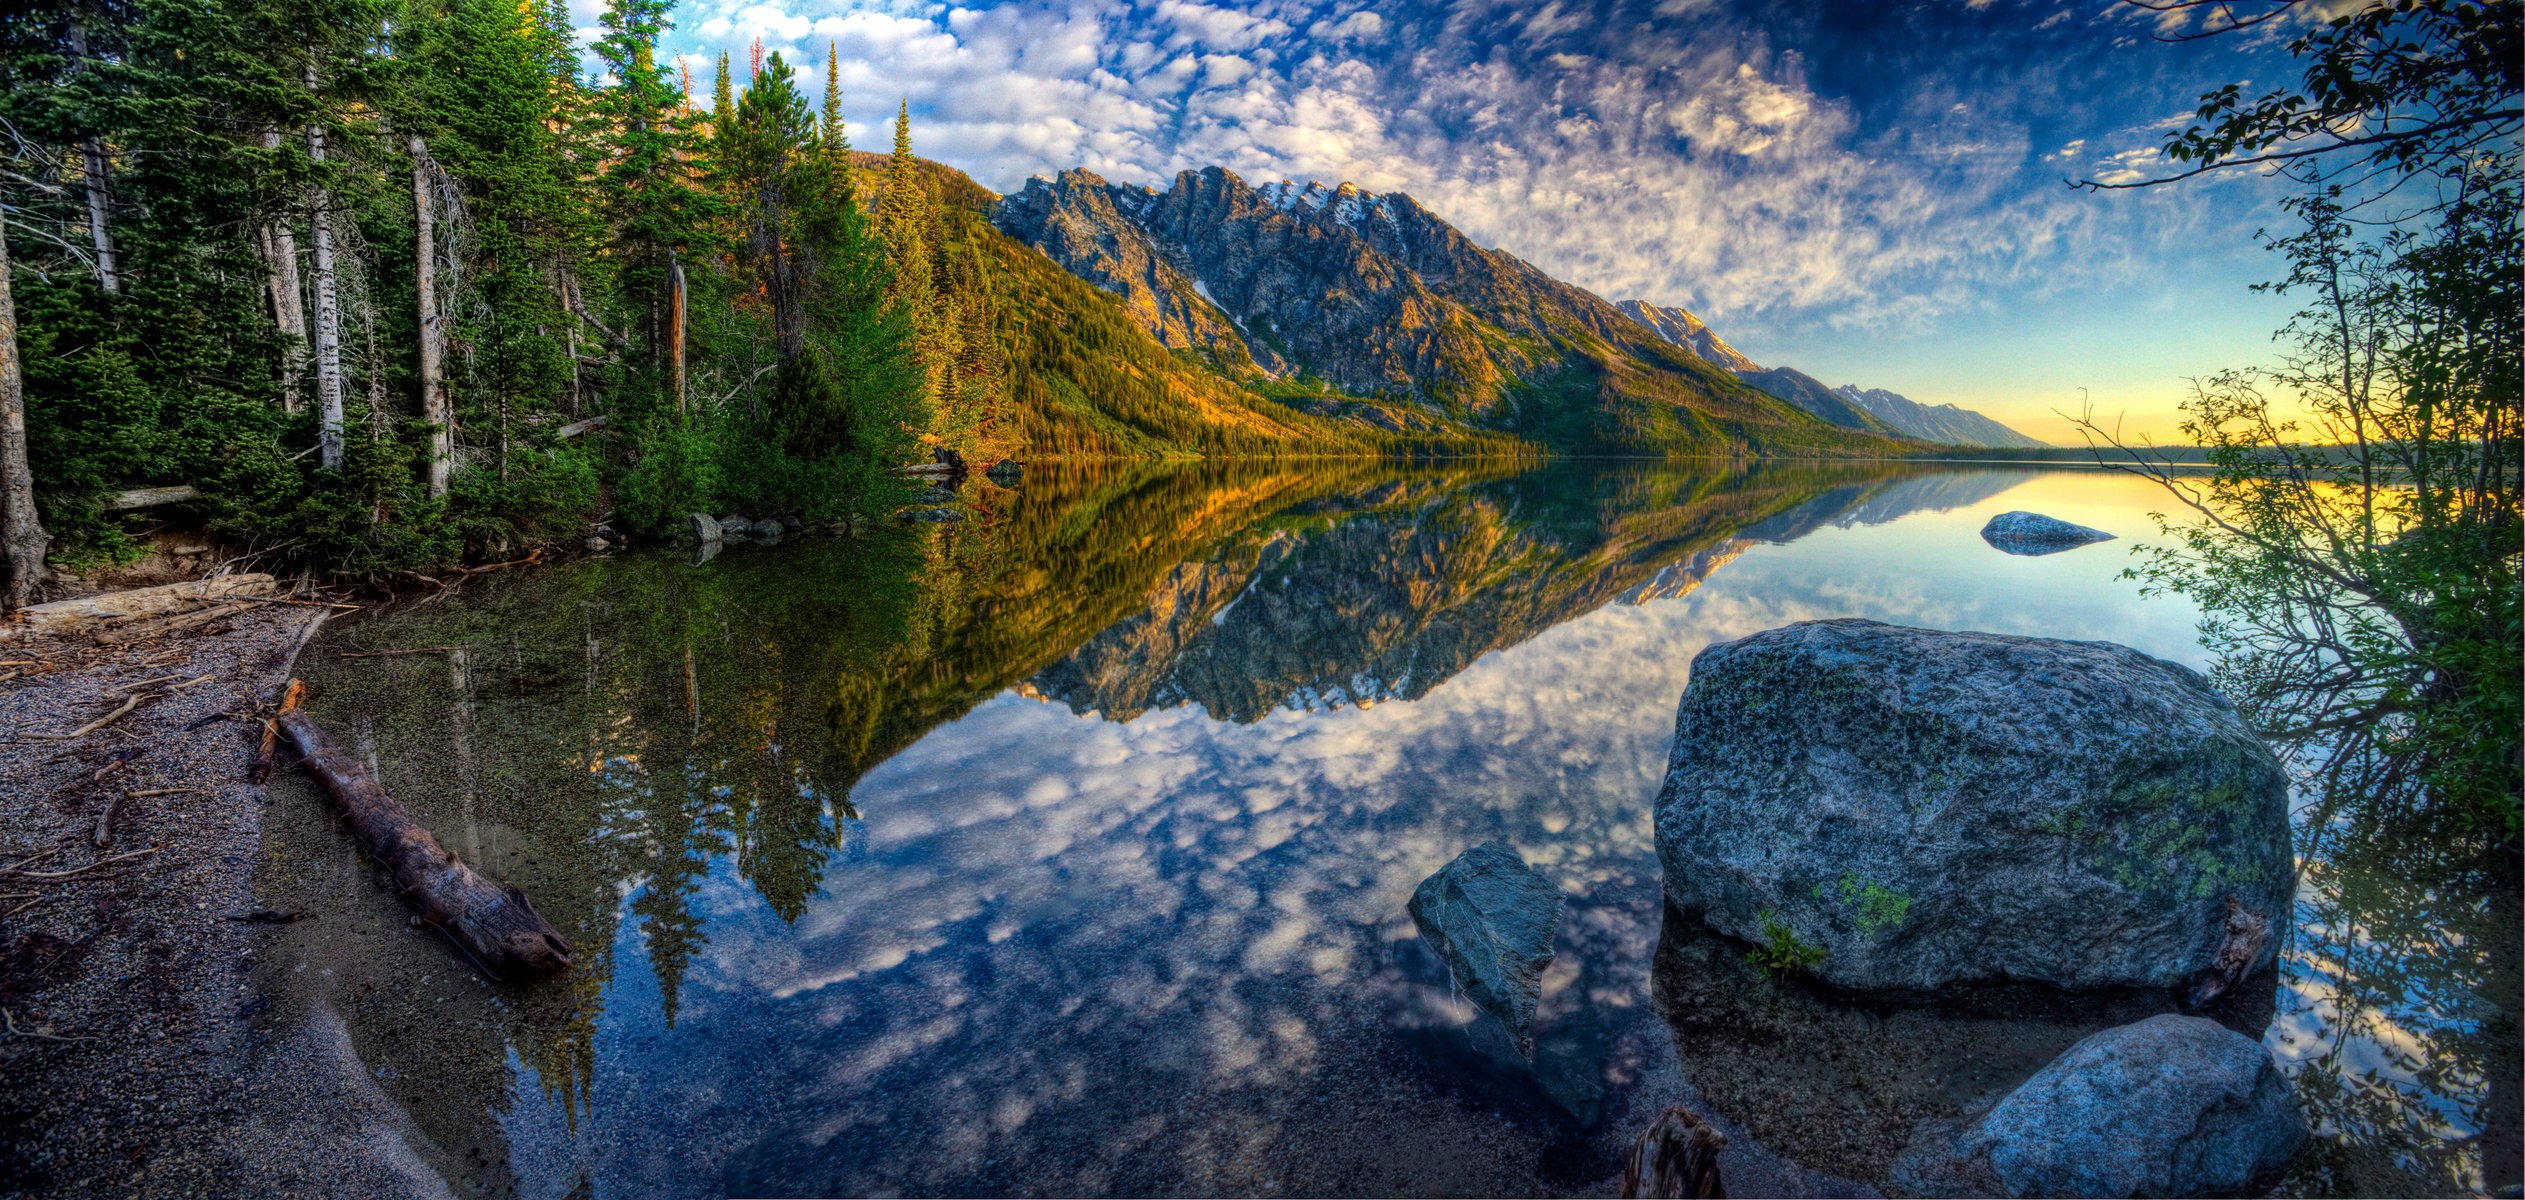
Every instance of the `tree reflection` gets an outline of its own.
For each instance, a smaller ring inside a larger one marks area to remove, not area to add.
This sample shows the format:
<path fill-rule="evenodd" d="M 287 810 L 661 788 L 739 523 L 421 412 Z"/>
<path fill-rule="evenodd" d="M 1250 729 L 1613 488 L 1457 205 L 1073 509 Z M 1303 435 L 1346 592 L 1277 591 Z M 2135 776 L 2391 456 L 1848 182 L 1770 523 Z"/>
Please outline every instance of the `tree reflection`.
<path fill-rule="evenodd" d="M 428 825 L 462 831 L 487 871 L 520 885 L 583 954 L 567 984 L 511 994 L 460 1035 L 420 1043 L 380 1034 L 360 1045 L 441 1146 L 499 1157 L 511 1051 L 574 1121 L 595 1087 L 597 1033 L 623 951 L 646 956 L 668 1026 L 706 1000 L 688 986 L 741 892 L 782 922 L 797 922 L 846 876 L 863 837 L 850 791 L 868 771 L 981 702 L 1016 688 L 1123 715 L 1151 705 L 1199 702 L 1215 717 L 1250 721 L 1295 698 L 1415 699 L 1480 658 L 1665 579 L 1687 589 L 1747 539 L 1793 537 L 1832 520 L 1883 520 L 1921 506 L 1970 502 L 2015 480 L 1991 475 L 1957 493 L 1953 476 L 1889 466 L 1638 465 L 1517 471 L 1494 465 L 1408 471 L 1365 461 L 1287 464 L 1157 464 L 1030 476 L 1020 493 L 971 482 L 965 523 L 735 549 L 699 566 L 662 552 L 583 561 L 536 574 L 478 580 L 457 596 L 334 634 L 339 643 L 462 647 L 461 689 L 426 658 L 310 659 L 320 720 L 369 720 L 386 784 Z M 383 957 L 354 967 L 380 999 L 347 1006 L 356 1032 L 401 1028 L 391 1000 L 415 968 Z M 472 1080 L 451 1104 L 423 1081 Z M 450 711 L 461 713 L 459 763 L 446 754 Z"/>
<path fill-rule="evenodd" d="M 2336 1195 L 2491 1193 L 2520 1180 L 2519 1097 L 2519 923 L 2518 881 L 2513 862 L 2400 829 L 2344 827 L 2331 831 L 2326 854 L 2307 861 L 2273 1042 L 2327 1143 L 2300 1163 L 2290 1187 L 2305 1194 Z"/>

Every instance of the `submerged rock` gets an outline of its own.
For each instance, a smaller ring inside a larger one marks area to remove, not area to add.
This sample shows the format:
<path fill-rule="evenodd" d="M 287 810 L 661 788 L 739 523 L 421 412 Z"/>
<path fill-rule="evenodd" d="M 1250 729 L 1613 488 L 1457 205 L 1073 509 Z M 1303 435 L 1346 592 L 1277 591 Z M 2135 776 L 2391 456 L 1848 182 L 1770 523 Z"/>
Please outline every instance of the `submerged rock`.
<path fill-rule="evenodd" d="M 1957 1121 L 1925 1121 L 1894 1166 L 1890 1182 L 1900 1194 L 2135 1197 L 2238 1195 L 2277 1174 L 2306 1142 L 2309 1129 L 2294 1095 L 2266 1049 L 2257 1041 L 2205 1019 L 2167 1014 L 2088 1036 L 2000 1100 Z"/>
<path fill-rule="evenodd" d="M 1982 529 L 1981 536 L 1992 546 L 2008 553 L 2028 556 L 2047 554 L 2105 540 L 2115 540 L 2114 534 L 2026 511 L 2013 511 L 1993 517 Z"/>
<path fill-rule="evenodd" d="M 1467 996 L 1506 1027 L 1522 1053 L 1532 1054 L 1531 1030 L 1543 971 L 1553 958 L 1553 941 L 1564 901 L 1556 887 L 1503 843 L 1491 842 L 1469 849 L 1417 886 L 1408 907 L 1422 934 L 1437 948 Z"/>
<path fill-rule="evenodd" d="M 992 483 L 1003 488 L 1014 488 L 1022 481 L 1023 464 L 1015 460 L 1002 460 L 988 468 L 985 474 Z"/>
<path fill-rule="evenodd" d="M 1668 895 L 1717 931 L 1760 944 L 1832 985 L 1860 989 L 1929 989 L 1974 980 L 2034 980 L 2070 987 L 2178 987 L 2215 963 L 2228 940 L 2229 901 L 2276 922 L 2285 920 L 2293 876 L 2285 778 L 2272 754 L 2198 672 L 2114 644 L 1907 629 L 1860 619 L 1801 623 L 1706 648 L 1694 661 L 1654 819 Z M 2248 973 L 2269 967 L 2278 938 L 2254 952 Z"/>
<path fill-rule="evenodd" d="M 958 510 L 948 508 L 934 507 L 910 510 L 906 515 L 907 519 L 916 523 L 959 523 L 965 518 Z"/>
<path fill-rule="evenodd" d="M 783 523 L 774 519 L 765 518 L 753 522 L 752 533 L 756 540 L 767 541 L 777 541 L 788 531 Z"/>

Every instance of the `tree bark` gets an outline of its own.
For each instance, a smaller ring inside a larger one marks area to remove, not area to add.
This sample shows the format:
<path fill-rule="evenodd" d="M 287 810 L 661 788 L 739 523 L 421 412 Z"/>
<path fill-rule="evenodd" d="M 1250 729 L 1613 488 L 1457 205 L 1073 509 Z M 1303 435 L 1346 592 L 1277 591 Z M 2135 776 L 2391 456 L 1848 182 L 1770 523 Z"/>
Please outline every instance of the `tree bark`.
<path fill-rule="evenodd" d="M 343 464 L 344 410 L 340 314 L 330 222 L 330 191 L 319 183 L 311 187 L 310 226 L 315 305 L 313 338 L 319 412 L 319 460 L 324 469 L 339 470 Z M 305 129 L 309 157 L 320 171 L 325 159 L 325 140 L 321 124 L 312 122 Z M 316 70 L 310 61 L 302 75 L 309 92 L 317 91 Z"/>
<path fill-rule="evenodd" d="M 389 795 L 360 761 L 336 747 L 302 709 L 284 708 L 277 726 L 304 757 L 304 765 L 324 784 L 354 831 L 393 875 L 401 893 L 426 922 L 443 930 L 485 969 L 498 977 L 528 977 L 564 971 L 571 965 L 572 946 L 533 909 L 521 890 L 486 879 L 444 848 Z"/>
<path fill-rule="evenodd" d="M 83 189 L 99 284 L 108 294 L 119 294 L 121 290 L 117 260 L 109 229 L 108 161 L 101 135 L 89 134 L 81 140 Z M 88 55 L 88 46 L 83 26 L 76 19 L 68 26 L 75 71 L 82 70 Z"/>
<path fill-rule="evenodd" d="M 416 133 L 407 138 L 413 163 L 413 187 L 416 215 L 416 307 L 419 329 L 420 408 L 422 419 L 431 425 L 426 494 L 436 498 L 447 494 L 454 450 L 452 418 L 441 381 L 443 336 L 442 319 L 437 311 L 433 207 L 429 181 L 429 161 L 424 140 Z"/>
<path fill-rule="evenodd" d="M 267 220 L 260 236 L 268 267 L 267 285 L 273 317 L 282 338 L 280 370 L 283 411 L 296 414 L 302 406 L 301 390 L 307 370 L 308 329 L 294 233 L 285 218 Z M 262 139 L 266 151 L 278 150 L 280 135 L 277 130 L 266 130 Z"/>
<path fill-rule="evenodd" d="M 679 260 L 670 259 L 668 274 L 669 304 L 667 337 L 669 348 L 669 379 L 677 413 L 684 416 L 687 406 L 687 370 L 686 347 L 687 307 L 687 276 Z"/>
<path fill-rule="evenodd" d="M 7 572 L 5 610 L 11 614 L 31 603 L 44 571 L 44 559 L 50 540 L 37 515 L 29 460 L 22 371 L 19 356 L 16 320 L 6 244 L 5 216 L 0 216 L 0 553 L 5 553 Z"/>

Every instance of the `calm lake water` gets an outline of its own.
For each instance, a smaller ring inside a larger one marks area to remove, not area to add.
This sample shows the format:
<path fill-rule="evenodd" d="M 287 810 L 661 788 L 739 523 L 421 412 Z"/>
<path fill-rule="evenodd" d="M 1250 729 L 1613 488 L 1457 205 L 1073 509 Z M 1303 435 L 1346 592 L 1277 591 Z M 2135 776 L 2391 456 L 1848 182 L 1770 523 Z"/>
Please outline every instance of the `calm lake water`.
<path fill-rule="evenodd" d="M 1454 471 L 1314 463 L 1039 472 L 1014 491 L 968 483 L 966 523 L 730 549 L 703 565 L 660 550 L 475 580 L 455 596 L 333 629 L 302 660 L 316 712 L 452 850 L 523 887 L 581 951 L 572 975 L 527 989 L 492 985 L 408 915 L 303 780 L 276 788 L 262 886 L 272 907 L 313 909 L 261 962 L 282 1016 L 325 1003 L 459 1193 L 527 1196 L 761 1194 L 1611 1194 L 1627 1144 L 1669 1102 L 1713 1108 L 1741 1134 L 1728 1165 L 1737 1191 L 1829 1187 L 1768 1154 L 1872 1185 L 1917 1120 L 2009 1087 L 2085 1033 L 2168 1007 L 2163 996 L 1972 992 L 1929 1006 L 1868 1002 L 1769 977 L 1662 905 L 1650 812 L 1694 652 L 1797 619 L 1858 616 L 1911 625 L 2117 641 L 2201 667 L 2192 609 L 2119 577 L 2164 501 L 2139 480 L 2083 470 L 1601 464 Z M 2471 1194 L 2519 1181 L 2519 911 L 2513 882 L 2411 846 L 2333 837 L 2310 869 L 2282 970 L 2220 1019 L 2261 1036 L 2288 1067 L 2322 1133 L 2286 1184 L 2298 1193 Z M 1568 898 L 1527 1065 L 1457 993 L 1404 908 L 1414 885 L 1470 845 L 1505 838 Z M 2036 559 L 1999 554 L 1976 536 L 1989 515 L 2023 507 L 2122 535 L 2123 540 Z M 347 659 L 338 652 L 416 646 L 449 653 Z"/>

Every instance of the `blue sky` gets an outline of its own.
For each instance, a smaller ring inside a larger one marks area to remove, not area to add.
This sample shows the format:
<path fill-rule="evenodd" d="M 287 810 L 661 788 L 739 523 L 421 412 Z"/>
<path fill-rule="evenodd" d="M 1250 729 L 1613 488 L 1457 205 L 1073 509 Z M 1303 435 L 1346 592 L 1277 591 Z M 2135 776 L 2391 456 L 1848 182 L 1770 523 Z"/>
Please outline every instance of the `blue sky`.
<path fill-rule="evenodd" d="M 820 69 L 828 43 L 838 47 L 857 140 L 878 149 L 897 98 L 910 98 L 919 150 L 1005 192 L 1034 174 L 1083 165 L 1116 180 L 1161 183 L 1179 170 L 1221 164 L 1253 180 L 1312 179 L 1409 192 L 1473 236 L 1609 297 L 1688 306 L 1759 362 L 1984 410 L 2056 441 L 2068 430 L 2047 414 L 2088 400 L 2162 436 L 2188 376 L 2266 359 L 2284 306 L 2245 287 L 2272 269 L 2250 235 L 2274 217 L 2272 183 L 2241 177 L 2146 193 L 2077 194 L 2066 177 L 2137 178 L 2201 91 L 2229 81 L 2267 88 L 2294 77 L 2271 35 L 2170 46 L 2147 36 L 2162 20 L 2132 6 L 2088 0 L 1759 3 L 1688 0 L 1467 2 L 1026 0 L 972 7 L 837 0 L 684 0 L 665 48 L 689 56 L 698 95 L 721 48 L 741 62 L 753 40 Z"/>

